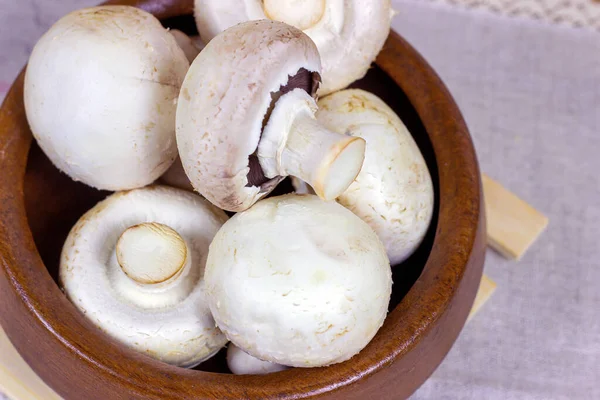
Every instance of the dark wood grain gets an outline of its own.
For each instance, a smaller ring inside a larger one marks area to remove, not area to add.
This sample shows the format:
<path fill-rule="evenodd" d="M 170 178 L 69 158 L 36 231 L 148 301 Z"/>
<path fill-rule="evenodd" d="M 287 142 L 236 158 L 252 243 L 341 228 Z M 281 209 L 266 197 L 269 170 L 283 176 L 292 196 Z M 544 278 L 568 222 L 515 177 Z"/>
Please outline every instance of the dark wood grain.
<path fill-rule="evenodd" d="M 390 104 L 407 123 L 426 157 L 436 182 L 437 218 L 426 241 L 416 256 L 394 269 L 394 300 L 386 322 L 371 343 L 358 355 L 346 362 L 326 368 L 294 369 L 266 376 L 236 376 L 224 373 L 223 354 L 200 368 L 207 371 L 182 369 L 164 364 L 127 349 L 100 332 L 67 301 L 53 279 L 61 244 L 69 228 L 83 211 L 105 195 L 74 182 L 58 172 L 32 142 L 23 108 L 23 73 L 15 82 L 0 111 L 0 323 L 24 358 L 49 385 L 67 399 L 283 399 L 402 399 L 408 396 L 426 380 L 448 352 L 464 324 L 473 301 L 481 275 L 485 251 L 485 225 L 479 169 L 470 137 L 460 113 L 442 82 L 415 50 L 393 32 L 377 60 L 378 67 L 357 85 L 373 91 Z M 177 21 L 180 14 L 190 14 L 192 1 L 127 1 L 170 21 Z"/>

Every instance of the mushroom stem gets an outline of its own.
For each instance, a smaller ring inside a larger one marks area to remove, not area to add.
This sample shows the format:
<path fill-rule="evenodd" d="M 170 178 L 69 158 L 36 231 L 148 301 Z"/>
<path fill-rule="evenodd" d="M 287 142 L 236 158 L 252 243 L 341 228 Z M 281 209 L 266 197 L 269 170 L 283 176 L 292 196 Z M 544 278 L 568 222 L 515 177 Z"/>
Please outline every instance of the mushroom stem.
<path fill-rule="evenodd" d="M 127 228 L 119 237 L 116 248 L 117 261 L 126 275 L 136 282 L 142 284 L 156 284 L 165 282 L 179 274 L 183 269 L 188 258 L 188 248 L 182 237 L 174 229 L 159 223 L 144 223 Z"/>
<path fill-rule="evenodd" d="M 296 89 L 285 94 L 278 100 L 264 129 L 258 149 L 258 155 L 261 167 L 266 177 L 271 178 L 278 176 L 295 176 L 310 184 L 318 196 L 325 200 L 333 200 L 344 192 L 356 178 L 360 171 L 364 160 L 366 142 L 360 138 L 336 133 L 328 130 L 316 120 L 314 115 L 317 109 L 315 100 L 303 90 Z"/>
<path fill-rule="evenodd" d="M 317 24 L 323 17 L 326 7 L 326 0 L 264 0 L 263 5 L 264 13 L 269 19 L 281 21 L 298 28 L 302 30 L 308 29 Z"/>

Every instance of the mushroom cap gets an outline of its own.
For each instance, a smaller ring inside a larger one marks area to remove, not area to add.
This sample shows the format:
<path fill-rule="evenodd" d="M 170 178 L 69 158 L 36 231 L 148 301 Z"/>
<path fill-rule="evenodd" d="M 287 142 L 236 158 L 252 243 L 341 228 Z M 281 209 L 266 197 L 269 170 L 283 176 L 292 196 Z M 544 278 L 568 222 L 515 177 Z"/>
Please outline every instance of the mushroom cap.
<path fill-rule="evenodd" d="M 88 211 L 76 224 L 67 238 L 62 251 L 59 273 L 60 282 L 66 295 L 81 312 L 103 331 L 129 347 L 165 362 L 180 366 L 191 367 L 210 357 L 226 344 L 226 337 L 216 327 L 206 301 L 203 274 L 209 245 L 213 237 L 227 218 L 225 213 L 193 193 L 168 187 L 154 186 L 135 190 L 115 193 Z M 119 265 L 115 251 L 117 241 L 126 229 L 147 222 L 153 222 L 163 224 L 175 230 L 184 240 L 189 250 L 189 262 L 179 274 L 178 279 L 155 285 L 142 285 L 129 278 Z"/>
<path fill-rule="evenodd" d="M 364 76 L 382 48 L 389 34 L 393 14 L 390 0 L 320 0 L 324 5 L 324 11 L 318 22 L 304 31 L 316 44 L 322 57 L 322 84 L 319 90 L 321 96 L 344 88 Z M 196 24 L 203 40 L 207 42 L 224 30 L 241 22 L 284 16 L 286 13 L 267 15 L 260 0 L 195 0 L 195 14 Z M 306 6 L 310 19 L 314 16 L 315 7 Z M 303 18 L 282 19 L 283 22 L 293 23 Z M 302 23 L 299 28 L 306 28 Z"/>
<path fill-rule="evenodd" d="M 272 102 L 272 93 L 276 93 L 294 76 L 302 69 L 318 73 L 320 69 L 320 58 L 314 43 L 299 30 L 283 23 L 267 20 L 244 23 L 231 28 L 212 39 L 193 62 L 183 84 L 177 107 L 177 144 L 184 169 L 195 189 L 214 204 L 223 209 L 231 211 L 243 211 L 273 190 L 283 178 L 279 177 L 274 178 L 259 186 L 248 185 L 248 174 L 250 170 L 250 156 L 256 152 L 261 135 L 263 122 Z"/>
<path fill-rule="evenodd" d="M 400 263 L 410 256 L 421 243 L 427 231 L 432 218 L 434 206 L 434 193 L 432 180 L 426 163 L 417 145 L 407 128 L 393 110 L 378 97 L 366 91 L 354 89 L 337 92 L 319 100 L 319 110 L 316 118 L 328 129 L 341 133 L 346 133 L 366 139 L 367 144 L 364 164 L 357 178 L 337 200 L 369 224 L 378 235 L 386 247 L 387 253 L 392 265 Z"/>
<path fill-rule="evenodd" d="M 261 360 L 246 353 L 234 344 L 230 343 L 227 349 L 227 365 L 231 372 L 237 375 L 247 375 L 245 374 L 262 375 L 282 371 L 288 369 L 288 367 L 266 361 Z"/>
<path fill-rule="evenodd" d="M 205 275 L 206 286 L 209 305 L 218 326 L 233 343 L 249 354 L 262 360 L 289 366 L 304 367 L 323 366 L 347 360 L 364 348 L 380 328 L 386 316 L 391 292 L 391 271 L 384 247 L 372 229 L 353 213 L 335 202 L 325 202 L 312 195 L 292 195 L 263 199 L 247 211 L 234 215 L 218 232 L 210 246 Z"/>
<path fill-rule="evenodd" d="M 170 168 L 161 176 L 158 182 L 166 185 L 190 191 L 194 191 L 194 188 L 186 174 L 182 164 L 181 160 L 178 156 Z"/>
<path fill-rule="evenodd" d="M 204 45 L 199 38 L 193 38 L 181 31 L 176 29 L 171 29 L 169 32 L 172 34 L 180 48 L 182 49 L 186 57 L 191 64 L 196 56 L 197 56 L 204 46 Z"/>
<path fill-rule="evenodd" d="M 293 189 L 294 187 L 294 192 L 298 194 L 315 194 L 314 189 L 307 183 L 300 179 L 296 177 L 291 176 L 290 178 Z"/>
<path fill-rule="evenodd" d="M 42 37 L 33 49 L 25 75 L 24 98 L 27 117 L 34 136 L 41 148 L 54 164 L 73 179 L 99 189 L 118 190 L 135 188 L 150 184 L 166 171 L 176 157 L 175 126 L 176 101 L 189 64 L 175 40 L 154 16 L 134 7 L 122 6 L 101 6 L 72 12 L 59 20 Z"/>

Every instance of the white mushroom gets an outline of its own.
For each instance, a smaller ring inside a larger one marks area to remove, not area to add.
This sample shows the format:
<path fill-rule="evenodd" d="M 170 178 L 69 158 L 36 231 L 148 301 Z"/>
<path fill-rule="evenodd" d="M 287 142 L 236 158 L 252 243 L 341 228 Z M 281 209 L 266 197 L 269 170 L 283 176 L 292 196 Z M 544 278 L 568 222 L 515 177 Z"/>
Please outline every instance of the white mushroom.
<path fill-rule="evenodd" d="M 41 148 L 57 167 L 74 179 L 100 189 L 117 190 L 136 188 L 152 183 L 168 169 L 177 155 L 175 136 L 175 119 L 176 103 L 189 63 L 174 39 L 155 17 L 137 8 L 124 6 L 101 6 L 73 12 L 62 18 L 45 33 L 33 49 L 25 75 L 24 99 L 27 116 L 33 134 Z"/>
<path fill-rule="evenodd" d="M 314 99 L 320 68 L 319 54 L 313 42 L 298 29 L 280 22 L 264 20 L 240 24 L 225 31 L 213 39 L 193 62 L 183 84 L 177 108 L 177 143 L 184 170 L 197 191 L 219 207 L 231 211 L 243 211 L 270 192 L 287 175 L 298 176 L 312 185 L 319 196 L 327 200 L 333 199 L 343 192 L 357 176 L 364 158 L 364 140 L 324 129 L 314 117 L 317 107 Z"/>
<path fill-rule="evenodd" d="M 246 353 L 234 344 L 230 343 L 227 350 L 227 364 L 231 372 L 237 375 L 245 375 L 249 374 L 260 375 L 268 374 L 282 371 L 288 369 L 288 367 L 266 361 L 261 360 Z"/>
<path fill-rule="evenodd" d="M 370 227 L 353 213 L 335 202 L 326 202 L 313 195 L 300 196 L 291 194 L 262 200 L 248 210 L 235 215 L 220 229 L 210 246 L 205 275 L 206 287 L 209 305 L 218 326 L 233 343 L 249 354 L 262 360 L 289 366 L 310 367 L 329 365 L 347 360 L 364 348 L 375 335 L 386 317 L 392 286 L 390 266 L 383 245 Z"/>
<path fill-rule="evenodd" d="M 300 194 L 314 194 L 314 190 L 305 182 L 300 179 L 295 177 L 291 177 L 291 183 L 295 193 Z"/>
<path fill-rule="evenodd" d="M 66 295 L 82 313 L 103 331 L 129 347 L 170 364 L 186 367 L 194 366 L 218 352 L 226 343 L 226 338 L 216 327 L 206 301 L 203 274 L 210 241 L 227 218 L 223 212 L 193 193 L 168 187 L 155 186 L 113 194 L 86 213 L 71 230 L 62 251 L 59 274 L 61 284 Z"/>
<path fill-rule="evenodd" d="M 204 45 L 198 36 L 198 38 L 193 38 L 181 31 L 173 28 L 170 32 L 174 37 L 177 43 L 184 53 L 189 62 L 192 63 L 196 57 L 204 47 Z"/>
<path fill-rule="evenodd" d="M 365 139 L 367 143 L 365 160 L 362 170 L 356 179 L 337 201 L 355 213 L 370 225 L 385 245 L 390 262 L 394 265 L 402 262 L 414 252 L 423 240 L 432 218 L 434 206 L 434 194 L 432 180 L 425 161 L 418 147 L 410 133 L 395 112 L 376 96 L 362 90 L 346 90 L 329 95 L 319 101 L 318 120 L 329 129 L 350 134 Z"/>
<path fill-rule="evenodd" d="M 181 161 L 180 157 L 177 157 L 171 167 L 163 174 L 158 182 L 164 184 L 174 187 L 190 191 L 194 191 L 194 188 L 186 174 Z"/>
<path fill-rule="evenodd" d="M 323 84 L 318 94 L 323 95 L 342 89 L 365 75 L 368 69 L 382 48 L 390 30 L 391 19 L 394 13 L 391 8 L 390 0 L 211 0 L 195 0 L 195 16 L 198 29 L 202 38 L 207 42 L 224 30 L 239 23 L 251 20 L 272 19 L 287 23 L 304 31 L 315 43 L 322 57 L 323 69 L 322 74 Z"/>

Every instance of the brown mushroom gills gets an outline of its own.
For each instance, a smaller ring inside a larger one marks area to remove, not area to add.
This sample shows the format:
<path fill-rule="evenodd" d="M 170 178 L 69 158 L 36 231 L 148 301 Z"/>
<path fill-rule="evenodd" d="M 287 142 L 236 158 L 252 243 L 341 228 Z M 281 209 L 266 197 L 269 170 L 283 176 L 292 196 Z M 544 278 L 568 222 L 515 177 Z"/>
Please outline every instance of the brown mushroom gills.
<path fill-rule="evenodd" d="M 276 92 L 271 93 L 272 100 L 263 120 L 262 128 L 264 128 L 269 120 L 272 111 L 276 103 L 281 96 L 295 89 L 299 88 L 304 90 L 314 97 L 319 87 L 321 80 L 320 74 L 316 72 L 312 72 L 302 67 L 295 75 L 289 77 L 288 82 L 284 85 Z M 256 186 L 261 187 L 261 192 L 267 192 L 272 190 L 273 186 L 279 183 L 282 180 L 280 178 L 268 179 L 265 175 L 260 164 L 256 151 L 249 156 L 249 171 L 247 175 L 247 187 L 252 187 Z"/>

